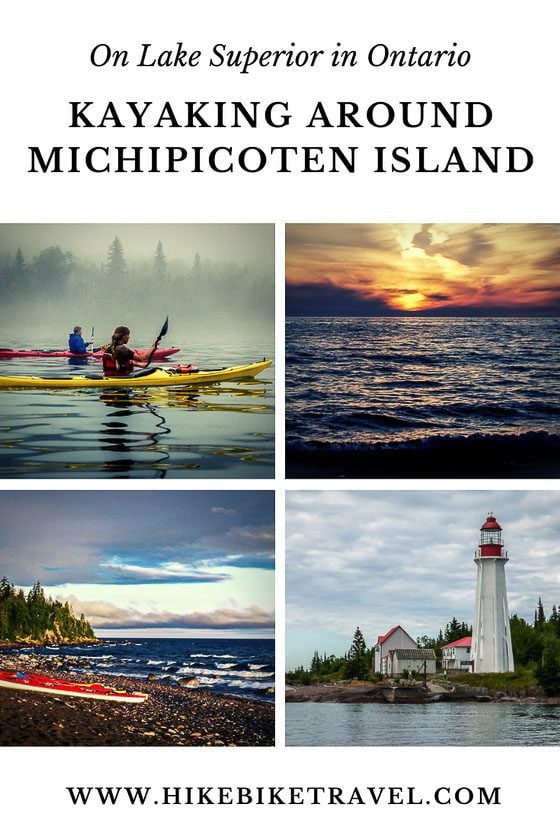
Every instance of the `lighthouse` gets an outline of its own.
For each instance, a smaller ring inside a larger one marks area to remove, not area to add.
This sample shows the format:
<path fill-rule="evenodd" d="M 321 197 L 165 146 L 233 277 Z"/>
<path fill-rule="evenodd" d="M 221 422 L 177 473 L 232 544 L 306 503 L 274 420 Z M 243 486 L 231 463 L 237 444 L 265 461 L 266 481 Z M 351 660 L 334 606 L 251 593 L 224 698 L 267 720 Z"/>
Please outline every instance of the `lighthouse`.
<path fill-rule="evenodd" d="M 476 596 L 472 651 L 474 673 L 514 671 L 512 647 L 506 588 L 505 565 L 508 561 L 508 556 L 503 544 L 502 529 L 494 516 L 490 513 L 480 530 L 479 546 L 475 553 L 474 561 L 477 566 Z"/>

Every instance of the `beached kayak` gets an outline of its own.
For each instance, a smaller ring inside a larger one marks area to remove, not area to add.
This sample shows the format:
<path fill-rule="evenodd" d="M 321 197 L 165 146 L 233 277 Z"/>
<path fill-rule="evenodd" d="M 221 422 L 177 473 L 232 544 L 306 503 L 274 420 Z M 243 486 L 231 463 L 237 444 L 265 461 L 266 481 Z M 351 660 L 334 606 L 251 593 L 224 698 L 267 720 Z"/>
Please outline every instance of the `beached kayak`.
<path fill-rule="evenodd" d="M 63 358 L 86 359 L 90 358 L 100 360 L 104 352 L 103 349 L 93 352 L 89 352 L 85 354 L 77 354 L 62 350 L 40 350 L 36 349 L 26 350 L 17 350 L 6 348 L 0 348 L 0 360 L 5 360 L 25 358 Z M 172 347 L 170 348 L 160 348 L 156 349 L 153 356 L 153 360 L 158 361 L 166 358 L 179 352 L 181 348 Z"/>
<path fill-rule="evenodd" d="M 79 683 L 64 679 L 46 676 L 38 674 L 0 670 L 0 687 L 51 694 L 106 700 L 131 703 L 141 703 L 147 698 L 147 694 L 116 689 L 99 683 Z"/>
<path fill-rule="evenodd" d="M 24 376 L 0 376 L 0 389 L 24 388 L 29 389 L 87 389 L 169 387 L 174 386 L 195 386 L 230 380 L 237 380 L 255 377 L 272 364 L 272 360 L 262 360 L 261 362 L 212 370 L 201 370 L 195 369 L 179 372 L 173 369 L 153 368 L 138 371 L 126 376 L 105 376 L 101 374 L 63 375 L 56 377 Z"/>

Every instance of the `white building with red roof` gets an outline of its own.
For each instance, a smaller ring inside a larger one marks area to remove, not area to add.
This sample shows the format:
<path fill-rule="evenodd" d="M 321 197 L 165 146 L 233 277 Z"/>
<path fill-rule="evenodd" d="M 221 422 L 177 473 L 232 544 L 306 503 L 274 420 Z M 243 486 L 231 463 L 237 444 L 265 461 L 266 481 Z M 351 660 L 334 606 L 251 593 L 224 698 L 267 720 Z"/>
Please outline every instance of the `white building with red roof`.
<path fill-rule="evenodd" d="M 374 649 L 374 666 L 373 670 L 384 675 L 388 675 L 389 671 L 389 655 L 391 651 L 400 650 L 416 650 L 418 646 L 412 637 L 399 625 L 394 627 L 382 636 L 379 636 L 377 643 Z"/>
<path fill-rule="evenodd" d="M 472 642 L 472 636 L 467 636 L 442 646 L 442 668 L 445 670 L 472 670 L 472 658 L 471 654 Z"/>

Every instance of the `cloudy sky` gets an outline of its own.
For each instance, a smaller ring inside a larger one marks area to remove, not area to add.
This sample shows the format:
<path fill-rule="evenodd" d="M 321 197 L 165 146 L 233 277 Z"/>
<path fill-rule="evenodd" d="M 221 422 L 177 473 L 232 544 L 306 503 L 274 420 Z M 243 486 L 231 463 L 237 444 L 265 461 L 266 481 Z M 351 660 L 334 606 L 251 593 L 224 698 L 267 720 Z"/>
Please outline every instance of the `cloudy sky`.
<path fill-rule="evenodd" d="M 23 589 L 39 580 L 48 596 L 69 601 L 77 615 L 84 612 L 99 636 L 135 635 L 140 636 L 274 636 L 274 500 L 272 492 L 246 491 L 52 491 L 46 492 L 22 491 L 0 491 L 0 574 Z"/>
<path fill-rule="evenodd" d="M 560 315 L 560 225 L 548 224 L 315 224 L 291 224 L 286 227 L 286 271 L 287 293 L 286 307 L 288 315 L 386 315 L 407 313 L 448 315 L 529 314 Z"/>
<path fill-rule="evenodd" d="M 401 624 L 411 636 L 434 635 L 454 617 L 472 624 L 474 610 L 476 567 L 473 559 L 481 528 L 490 510 L 499 521 L 510 560 L 506 566 L 510 613 L 532 620 L 539 596 L 542 600 L 548 617 L 553 604 L 560 605 L 560 491 L 347 491 L 331 490 L 290 492 L 286 493 L 286 652 L 288 669 L 300 665 L 309 666 L 313 652 L 342 654 L 349 648 L 356 626 L 361 627 L 369 647 L 394 625 Z"/>

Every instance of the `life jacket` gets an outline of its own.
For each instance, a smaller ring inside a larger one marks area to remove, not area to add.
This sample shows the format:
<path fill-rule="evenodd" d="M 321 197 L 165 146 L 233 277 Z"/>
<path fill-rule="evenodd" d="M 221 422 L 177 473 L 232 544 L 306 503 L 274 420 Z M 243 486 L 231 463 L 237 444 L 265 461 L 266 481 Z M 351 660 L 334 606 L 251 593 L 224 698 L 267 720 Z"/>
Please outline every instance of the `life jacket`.
<path fill-rule="evenodd" d="M 133 372 L 134 363 L 132 358 L 123 363 L 117 365 L 117 361 L 111 351 L 107 350 L 103 354 L 102 358 L 103 370 L 104 375 L 111 376 L 124 376 Z"/>

